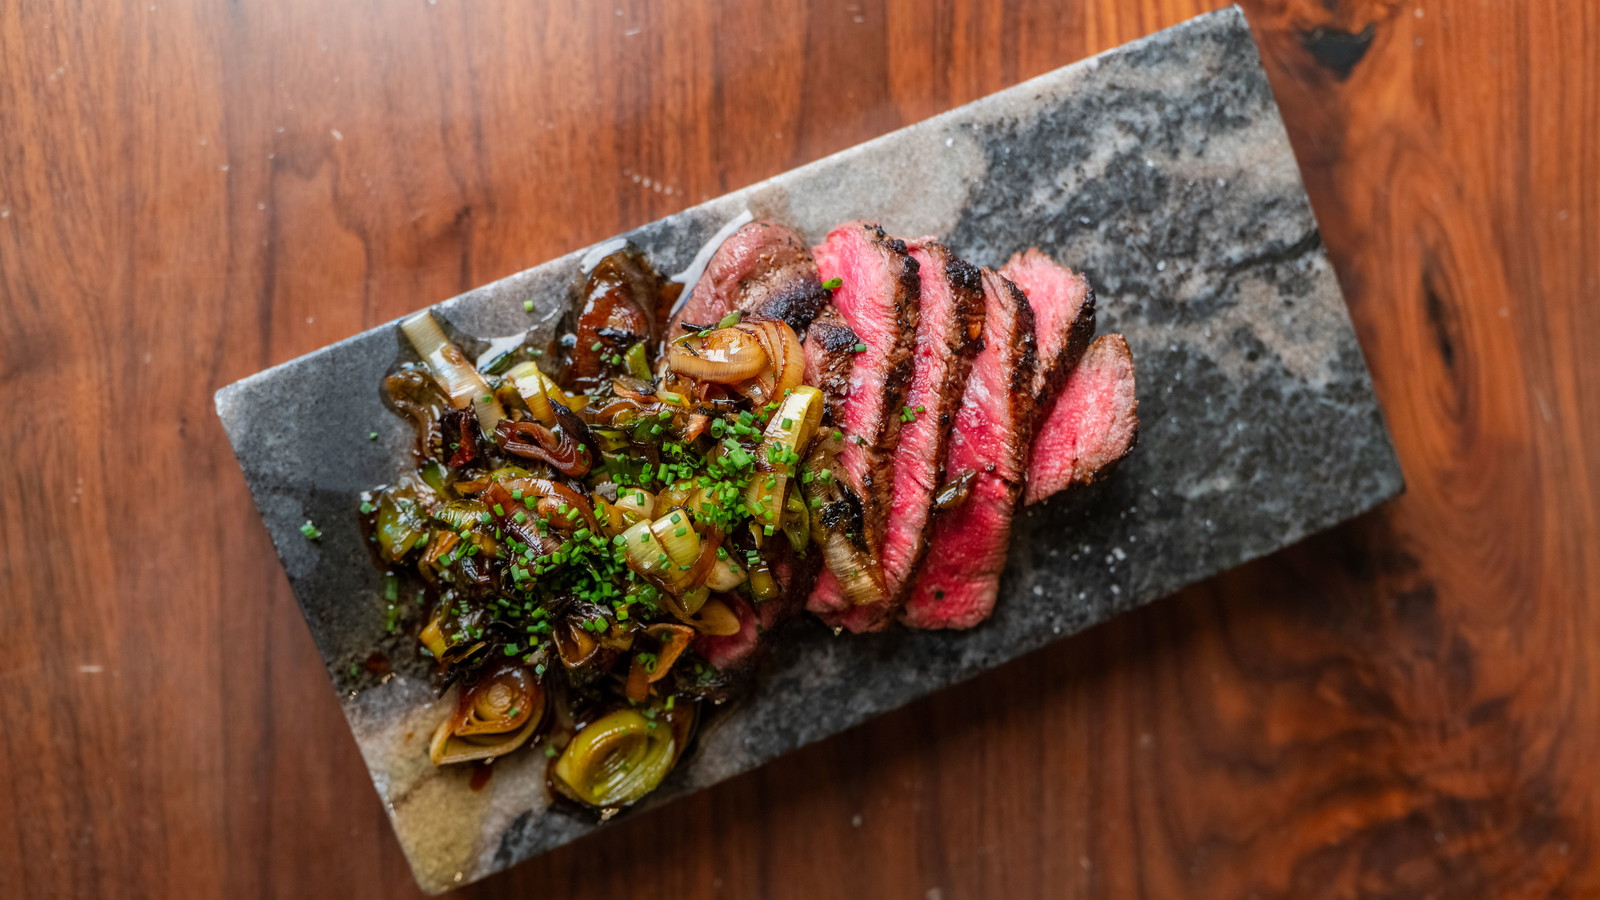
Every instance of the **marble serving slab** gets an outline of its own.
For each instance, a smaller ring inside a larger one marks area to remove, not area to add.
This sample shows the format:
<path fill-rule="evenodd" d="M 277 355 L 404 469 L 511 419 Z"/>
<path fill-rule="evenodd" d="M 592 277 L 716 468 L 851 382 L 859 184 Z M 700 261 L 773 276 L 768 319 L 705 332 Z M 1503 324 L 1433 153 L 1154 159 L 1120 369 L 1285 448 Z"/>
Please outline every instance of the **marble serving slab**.
<path fill-rule="evenodd" d="M 1402 479 L 1361 354 L 1246 21 L 1234 8 L 1210 14 L 628 233 L 663 271 L 691 274 L 708 241 L 743 215 L 771 216 L 817 240 L 838 221 L 867 217 L 902 235 L 936 234 L 971 261 L 995 265 L 1031 245 L 1087 272 L 1098 290 L 1100 331 L 1126 334 L 1137 360 L 1142 438 L 1135 452 L 1108 481 L 1057 498 L 1020 516 L 998 607 L 993 619 L 969 632 L 837 636 L 810 620 L 785 631 L 750 695 L 716 718 L 648 806 L 710 785 L 1367 510 L 1402 490 Z M 366 763 L 421 886 L 434 893 L 473 880 L 593 831 L 594 821 L 551 806 L 537 750 L 502 759 L 483 791 L 468 790 L 469 770 L 428 765 L 426 739 L 445 713 L 405 635 L 388 635 L 382 581 L 357 530 L 357 494 L 392 477 L 409 459 L 412 429 L 380 404 L 380 379 L 407 351 L 391 323 L 219 390 L 216 406 L 338 693 Z M 577 252 L 444 302 L 433 308 L 459 334 L 553 333 L 585 254 Z M 379 680 L 358 665 L 377 649 L 394 660 L 395 672 Z M 323 530 L 317 542 L 300 534 L 308 519 Z"/>

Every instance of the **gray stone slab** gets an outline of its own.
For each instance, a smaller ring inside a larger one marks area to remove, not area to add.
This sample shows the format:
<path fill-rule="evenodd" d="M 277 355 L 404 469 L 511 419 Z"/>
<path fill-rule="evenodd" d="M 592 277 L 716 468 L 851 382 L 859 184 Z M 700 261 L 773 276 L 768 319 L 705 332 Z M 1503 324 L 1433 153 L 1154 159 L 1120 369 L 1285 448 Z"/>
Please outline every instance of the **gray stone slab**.
<path fill-rule="evenodd" d="M 835 636 L 811 621 L 786 631 L 749 697 L 715 721 L 650 806 L 711 784 L 1346 519 L 1400 492 L 1402 479 L 1336 279 L 1321 248 L 1312 212 L 1246 23 L 1236 8 L 1202 17 L 631 232 L 664 272 L 685 269 L 709 237 L 746 210 L 792 223 L 815 240 L 838 221 L 864 216 L 904 235 L 940 234 L 959 254 L 994 265 L 1030 244 L 1087 271 L 1099 289 L 1101 332 L 1124 332 L 1138 361 L 1142 444 L 1112 479 L 1033 509 L 1020 518 L 997 614 L 972 632 Z M 216 405 L 396 831 L 423 888 L 436 891 L 470 881 L 587 833 L 594 823 L 548 806 L 542 753 L 501 759 L 485 791 L 470 792 L 464 768 L 432 769 L 425 757 L 425 739 L 445 711 L 414 664 L 381 683 L 348 676 L 345 669 L 378 647 L 411 657 L 385 630 L 381 578 L 363 547 L 354 510 L 357 492 L 390 479 L 408 457 L 411 428 L 381 406 L 379 381 L 403 350 L 391 323 L 220 390 Z M 583 254 L 574 253 L 442 303 L 434 309 L 459 332 L 487 336 L 554 328 Z M 325 533 L 312 543 L 297 530 L 309 518 Z"/>

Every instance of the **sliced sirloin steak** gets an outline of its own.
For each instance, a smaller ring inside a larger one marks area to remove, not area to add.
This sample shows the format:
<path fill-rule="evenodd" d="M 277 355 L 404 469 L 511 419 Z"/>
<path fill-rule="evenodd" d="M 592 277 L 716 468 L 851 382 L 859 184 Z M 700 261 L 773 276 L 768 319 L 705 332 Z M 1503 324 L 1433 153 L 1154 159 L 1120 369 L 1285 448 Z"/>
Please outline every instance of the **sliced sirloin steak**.
<path fill-rule="evenodd" d="M 1094 291 L 1084 276 L 1058 264 L 1039 250 L 1032 248 L 1012 256 L 1000 273 L 1023 291 L 1035 316 L 1038 363 L 1033 392 L 1037 404 L 1047 404 L 1063 386 L 1069 373 L 1082 357 L 1094 335 L 1096 306 Z"/>
<path fill-rule="evenodd" d="M 1036 429 L 1028 467 L 1026 503 L 1036 503 L 1072 485 L 1089 483 L 1108 473 L 1135 446 L 1139 429 L 1134 362 L 1126 341 L 1119 333 L 1097 337 L 1072 372 L 1059 395 Z"/>
<path fill-rule="evenodd" d="M 844 401 L 834 420 L 847 438 L 839 457 L 839 478 L 862 502 L 862 544 L 875 558 L 883 545 L 893 486 L 893 461 L 902 423 L 900 414 L 913 372 L 913 354 L 920 313 L 920 268 L 903 241 L 887 236 L 878 225 L 855 221 L 838 226 L 812 251 L 824 280 L 839 279 L 840 285 L 833 290 L 832 305 L 857 338 Z M 817 613 L 842 604 L 839 584 L 831 571 L 823 570 L 807 607 Z"/>
<path fill-rule="evenodd" d="M 683 333 L 682 324 L 713 325 L 735 310 L 785 320 L 800 336 L 826 303 L 829 294 L 820 281 L 816 264 L 804 240 L 789 227 L 763 219 L 745 224 L 723 242 L 713 254 L 699 280 L 692 287 L 690 295 L 673 318 L 667 333 L 668 340 Z"/>
<path fill-rule="evenodd" d="M 820 579 L 809 606 L 828 625 L 858 633 L 886 627 L 908 592 L 911 573 L 922 559 L 934 492 L 940 486 L 949 431 L 960 405 L 972 360 L 981 345 L 984 309 L 979 269 L 952 254 L 932 237 L 906 241 L 910 254 L 919 263 L 920 315 L 916 332 L 912 381 L 904 402 L 900 439 L 895 451 L 890 511 L 880 557 L 889 598 L 883 603 L 851 605 L 828 573 Z"/>
<path fill-rule="evenodd" d="M 901 617 L 906 624 L 919 628 L 967 628 L 984 620 L 992 611 L 1006 559 L 1012 521 L 1024 478 L 1032 427 L 1034 378 L 1037 366 L 1033 314 L 1023 293 L 992 269 L 981 270 L 985 311 L 984 346 L 974 361 L 949 442 L 945 465 L 946 480 L 971 472 L 965 501 L 934 516 L 925 561 L 917 574 Z"/>
<path fill-rule="evenodd" d="M 849 392 L 849 376 L 855 360 L 854 348 L 859 339 L 832 305 L 827 305 L 813 321 L 807 332 L 803 346 L 806 364 L 803 377 L 804 383 L 818 387 L 824 393 L 825 423 L 839 426 L 843 424 L 843 410 L 846 397 Z"/>

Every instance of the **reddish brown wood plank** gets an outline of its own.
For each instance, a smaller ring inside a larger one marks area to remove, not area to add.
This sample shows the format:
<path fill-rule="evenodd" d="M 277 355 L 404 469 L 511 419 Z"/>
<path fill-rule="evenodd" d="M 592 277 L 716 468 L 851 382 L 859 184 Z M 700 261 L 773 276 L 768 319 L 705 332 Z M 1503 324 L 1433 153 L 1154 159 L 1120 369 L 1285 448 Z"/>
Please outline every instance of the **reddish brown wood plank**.
<path fill-rule="evenodd" d="M 43 897 L 395 897 L 415 892 L 210 408 L 213 388 L 420 306 L 1215 7 L 1213 0 L 674 2 L 223 3 L 218 0 L 86 4 L 0 3 L 0 510 L 0 588 L 7 638 L 0 669 L 0 883 Z M 1587 345 L 1600 333 L 1600 8 L 1591 3 L 1254 0 L 1248 3 L 1329 248 L 1341 273 L 1409 481 L 1409 494 L 1381 512 L 706 793 L 493 879 L 473 894 L 778 897 L 1540 896 L 1600 893 L 1594 760 L 1600 737 L 1600 362 Z"/>

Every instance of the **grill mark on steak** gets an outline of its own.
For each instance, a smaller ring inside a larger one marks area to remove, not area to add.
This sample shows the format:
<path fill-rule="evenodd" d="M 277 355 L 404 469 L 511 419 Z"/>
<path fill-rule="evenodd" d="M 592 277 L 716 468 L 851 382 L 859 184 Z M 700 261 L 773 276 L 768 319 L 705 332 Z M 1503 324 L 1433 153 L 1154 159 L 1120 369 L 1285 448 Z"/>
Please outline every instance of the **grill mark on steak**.
<path fill-rule="evenodd" d="M 1075 484 L 1087 484 L 1107 474 L 1136 444 L 1139 429 L 1134 360 L 1125 339 L 1117 333 L 1095 339 L 1049 410 L 1041 415 L 1030 455 L 1025 502 L 1031 505 Z"/>
<path fill-rule="evenodd" d="M 1038 404 L 1048 403 L 1062 387 L 1090 344 L 1095 332 L 1096 296 L 1086 277 L 1060 265 L 1035 247 L 1013 256 L 1001 270 L 1001 274 L 1013 282 L 1027 297 L 1035 318 L 1039 365 L 1034 380 L 1034 395 Z"/>
<path fill-rule="evenodd" d="M 1032 426 L 1034 401 L 1032 389 L 1037 368 L 1033 312 L 1021 290 L 993 270 L 983 269 L 982 280 L 985 315 L 985 346 L 975 358 L 950 439 L 944 467 L 947 478 L 973 471 L 968 497 L 960 506 L 934 516 L 925 561 L 914 582 L 901 617 L 906 624 L 919 628 L 967 628 L 984 620 L 992 611 L 1005 561 L 1013 515 L 1022 488 Z"/>
<path fill-rule="evenodd" d="M 844 403 L 849 390 L 849 377 L 854 361 L 853 347 L 858 343 L 858 337 L 832 306 L 824 307 L 808 329 L 803 347 L 806 363 L 803 378 L 805 383 L 818 387 L 824 394 L 824 421 L 835 426 L 842 425 Z"/>
<path fill-rule="evenodd" d="M 901 605 L 910 588 L 910 576 L 923 557 L 935 490 L 940 486 L 951 421 L 959 409 L 972 359 L 979 347 L 984 313 L 980 270 L 952 254 L 931 237 L 906 242 L 910 253 L 919 265 L 920 312 L 914 347 L 913 377 L 903 406 L 924 409 L 903 423 L 895 452 L 890 507 L 881 559 L 888 598 L 884 603 L 853 605 L 844 598 L 836 580 L 826 573 L 819 581 L 809 606 L 828 625 L 858 633 L 883 629 Z"/>
<path fill-rule="evenodd" d="M 746 224 L 718 246 L 681 310 L 673 318 L 667 333 L 668 340 L 683 333 L 682 325 L 713 325 L 735 310 L 781 319 L 802 335 L 826 302 L 830 293 L 822 286 L 811 252 L 799 235 L 785 226 L 765 219 Z"/>

